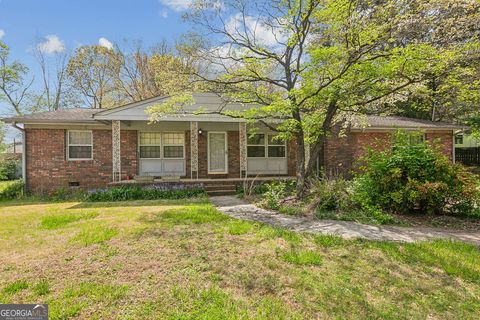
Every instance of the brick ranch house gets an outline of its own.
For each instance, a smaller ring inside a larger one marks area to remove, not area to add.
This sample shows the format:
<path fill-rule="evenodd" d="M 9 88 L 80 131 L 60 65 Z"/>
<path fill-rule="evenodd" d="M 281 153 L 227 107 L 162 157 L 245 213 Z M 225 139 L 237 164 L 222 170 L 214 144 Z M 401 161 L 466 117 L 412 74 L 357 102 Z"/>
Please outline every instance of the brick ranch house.
<path fill-rule="evenodd" d="M 195 103 L 181 112 L 164 116 L 159 122 L 151 123 L 145 111 L 149 106 L 163 102 L 166 97 L 157 97 L 109 109 L 88 109 L 78 108 L 38 113 L 3 119 L 23 132 L 23 175 L 28 192 L 42 193 L 70 187 L 87 189 L 102 188 L 112 184 L 144 182 L 146 176 L 155 177 L 156 181 L 176 181 L 202 183 L 213 185 L 229 181 L 239 184 L 246 177 L 260 176 L 264 179 L 295 176 L 296 141 L 285 142 L 274 139 L 275 133 L 258 124 L 253 135 L 248 134 L 245 120 L 217 114 L 198 113 L 197 110 L 244 110 L 247 106 L 236 103 L 225 103 L 217 94 L 194 94 Z M 334 135 L 327 142 L 323 165 L 330 171 L 345 171 L 352 167 L 356 159 L 364 155 L 367 147 L 377 145 L 383 147 L 389 144 L 390 132 L 397 128 L 409 130 L 422 130 L 426 139 L 440 144 L 443 152 L 453 159 L 453 137 L 457 127 L 449 124 L 396 117 L 366 117 L 366 123 L 352 123 L 345 136 Z"/>

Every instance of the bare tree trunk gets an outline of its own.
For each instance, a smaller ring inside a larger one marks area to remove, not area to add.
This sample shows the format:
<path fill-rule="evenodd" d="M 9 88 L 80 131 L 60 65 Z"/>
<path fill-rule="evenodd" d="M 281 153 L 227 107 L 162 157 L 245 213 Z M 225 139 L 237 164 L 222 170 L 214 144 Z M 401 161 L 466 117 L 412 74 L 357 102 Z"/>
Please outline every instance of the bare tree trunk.
<path fill-rule="evenodd" d="M 296 152 L 296 177 L 297 181 L 296 190 L 296 195 L 298 199 L 304 196 L 306 190 L 306 186 L 305 165 L 305 149 L 303 129 L 296 134 L 297 145 Z"/>
<path fill-rule="evenodd" d="M 330 101 L 325 118 L 322 125 L 322 133 L 318 140 L 310 150 L 310 158 L 308 163 L 305 169 L 305 176 L 308 177 L 312 176 L 314 170 L 317 162 L 319 158 L 324 158 L 325 152 L 325 144 L 328 136 L 331 132 L 331 128 L 333 123 L 334 117 L 338 109 L 337 100 L 338 99 L 334 98 Z"/>

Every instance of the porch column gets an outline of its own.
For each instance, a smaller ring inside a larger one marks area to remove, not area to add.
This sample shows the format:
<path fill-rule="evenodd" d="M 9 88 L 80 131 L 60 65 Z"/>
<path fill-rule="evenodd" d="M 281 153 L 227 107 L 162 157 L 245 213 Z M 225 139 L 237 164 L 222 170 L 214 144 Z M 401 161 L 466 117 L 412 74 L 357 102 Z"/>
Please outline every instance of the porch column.
<path fill-rule="evenodd" d="M 120 147 L 121 149 L 120 132 L 120 121 L 116 120 L 117 121 L 112 121 L 112 162 L 113 174 L 112 176 L 113 182 L 117 182 L 121 180 L 121 152 Z"/>
<path fill-rule="evenodd" d="M 244 122 L 240 122 L 239 125 L 239 145 L 240 153 L 239 151 L 240 165 L 240 178 L 247 177 L 247 132 L 246 123 Z"/>
<path fill-rule="evenodd" d="M 198 122 L 192 122 L 194 121 L 190 122 L 190 136 L 191 162 L 191 178 L 194 179 L 194 176 L 197 180 L 198 178 Z"/>

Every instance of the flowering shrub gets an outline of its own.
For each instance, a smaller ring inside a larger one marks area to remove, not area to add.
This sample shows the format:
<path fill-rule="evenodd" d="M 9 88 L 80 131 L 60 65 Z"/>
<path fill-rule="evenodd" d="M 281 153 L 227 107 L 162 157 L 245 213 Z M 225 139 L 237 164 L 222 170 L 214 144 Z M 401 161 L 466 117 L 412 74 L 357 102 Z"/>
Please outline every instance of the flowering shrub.
<path fill-rule="evenodd" d="M 390 149 L 382 152 L 370 150 L 361 172 L 355 177 L 355 196 L 368 205 L 375 205 L 388 212 L 411 213 L 454 214 L 465 215 L 471 214 L 479 202 L 479 196 L 478 185 L 475 177 L 460 165 L 452 164 L 450 160 L 427 142 L 412 138 L 412 134 L 399 132 L 394 135 L 394 146 Z"/>

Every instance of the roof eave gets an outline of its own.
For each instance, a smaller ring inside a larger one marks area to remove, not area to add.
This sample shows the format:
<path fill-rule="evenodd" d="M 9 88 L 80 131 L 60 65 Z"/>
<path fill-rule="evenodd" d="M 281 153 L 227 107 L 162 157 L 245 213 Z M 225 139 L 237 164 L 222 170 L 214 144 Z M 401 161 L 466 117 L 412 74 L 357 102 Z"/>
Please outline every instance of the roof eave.
<path fill-rule="evenodd" d="M 57 124 L 55 125 L 62 124 L 66 124 L 87 125 L 105 125 L 102 122 L 94 120 L 43 120 L 39 119 L 35 120 L 15 119 L 2 119 L 2 121 L 8 124 L 12 124 L 16 123 L 21 124 Z"/>
<path fill-rule="evenodd" d="M 355 127 L 351 128 L 351 131 L 357 132 L 366 131 L 382 131 L 403 130 L 407 130 L 411 131 L 420 130 L 431 130 L 448 131 L 465 129 L 467 127 L 459 126 L 450 126 L 428 127 L 403 127 L 399 126 L 393 127 L 387 127 L 383 126 L 383 127 L 370 126 L 368 127 Z"/>

